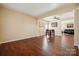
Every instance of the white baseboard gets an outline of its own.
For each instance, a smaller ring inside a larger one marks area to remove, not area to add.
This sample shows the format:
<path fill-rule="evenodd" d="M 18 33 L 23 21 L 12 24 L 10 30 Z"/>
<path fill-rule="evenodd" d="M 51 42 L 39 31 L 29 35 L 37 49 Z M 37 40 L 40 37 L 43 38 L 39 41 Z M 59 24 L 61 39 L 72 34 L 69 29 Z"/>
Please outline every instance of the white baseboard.
<path fill-rule="evenodd" d="M 40 36 L 40 35 L 35 36 L 26 38 L 19 39 L 11 40 L 10 40 L 2 42 L 0 42 L 0 44 L 11 42 L 17 41 L 20 40 L 27 39 Z M 62 36 L 60 35 L 55 35 L 58 36 Z M 42 36 L 43 35 L 41 35 L 41 36 Z"/>
<path fill-rule="evenodd" d="M 36 37 L 38 36 L 34 36 L 32 37 L 24 38 L 12 40 L 4 41 L 5 42 L 0 42 L 0 44 L 12 42 L 20 40 L 27 39 L 35 37 Z"/>

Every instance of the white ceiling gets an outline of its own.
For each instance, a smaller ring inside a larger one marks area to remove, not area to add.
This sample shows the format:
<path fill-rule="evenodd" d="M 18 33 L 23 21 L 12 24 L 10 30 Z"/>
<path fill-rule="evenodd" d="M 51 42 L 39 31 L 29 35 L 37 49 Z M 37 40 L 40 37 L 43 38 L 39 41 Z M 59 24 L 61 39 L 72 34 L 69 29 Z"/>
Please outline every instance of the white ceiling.
<path fill-rule="evenodd" d="M 68 5 L 69 4 L 59 3 L 3 3 L 2 6 L 7 8 L 12 9 L 16 11 L 17 11 L 28 14 L 28 15 L 35 16 L 36 17 L 41 15 L 49 11 L 54 10 L 59 7 L 62 6 Z"/>
<path fill-rule="evenodd" d="M 64 20 L 72 20 L 69 18 L 74 18 L 74 10 L 71 11 L 60 15 L 56 15 L 43 18 L 43 20 L 48 21 L 56 21 L 58 19 L 54 19 L 55 16 L 59 18 L 59 19 L 63 21 Z"/>

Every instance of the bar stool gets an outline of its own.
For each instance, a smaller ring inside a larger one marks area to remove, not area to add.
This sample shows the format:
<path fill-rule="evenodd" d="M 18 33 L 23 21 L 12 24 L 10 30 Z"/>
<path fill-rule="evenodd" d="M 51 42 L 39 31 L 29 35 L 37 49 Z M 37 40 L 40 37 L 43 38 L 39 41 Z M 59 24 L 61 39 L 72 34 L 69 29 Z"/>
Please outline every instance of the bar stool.
<path fill-rule="evenodd" d="M 54 29 L 50 30 L 47 29 L 46 32 L 46 37 L 48 34 L 49 38 L 49 39 L 54 38 L 55 38 L 55 30 Z"/>

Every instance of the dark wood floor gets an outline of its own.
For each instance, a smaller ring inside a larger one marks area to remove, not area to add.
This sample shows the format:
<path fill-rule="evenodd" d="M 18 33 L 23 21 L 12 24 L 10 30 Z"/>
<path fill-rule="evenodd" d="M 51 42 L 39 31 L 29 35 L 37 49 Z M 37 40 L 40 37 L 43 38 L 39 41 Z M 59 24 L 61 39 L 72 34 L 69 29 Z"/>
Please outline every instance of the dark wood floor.
<path fill-rule="evenodd" d="M 64 35 L 61 36 L 63 37 L 57 36 L 54 38 L 53 38 L 49 41 L 46 36 L 35 37 L 33 38 L 25 39 L 17 41 L 6 43 L 0 45 L 0 55 L 3 56 L 58 56 L 71 55 L 76 55 L 72 53 L 71 52 L 70 54 L 71 50 L 68 50 L 72 48 L 73 50 L 74 46 L 73 47 L 74 40 L 74 36 L 72 35 L 68 35 L 64 34 Z"/>

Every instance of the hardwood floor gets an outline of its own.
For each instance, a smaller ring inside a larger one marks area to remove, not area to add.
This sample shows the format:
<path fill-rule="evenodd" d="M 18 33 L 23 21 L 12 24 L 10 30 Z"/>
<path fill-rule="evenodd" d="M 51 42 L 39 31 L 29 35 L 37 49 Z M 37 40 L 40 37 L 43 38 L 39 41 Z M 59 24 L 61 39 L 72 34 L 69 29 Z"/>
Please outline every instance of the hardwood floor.
<path fill-rule="evenodd" d="M 25 39 L 17 41 L 6 43 L 0 45 L 0 55 L 3 56 L 59 56 L 72 55 L 76 55 L 72 53 L 71 52 L 70 54 L 71 50 L 68 50 L 72 48 L 73 50 L 74 46 L 73 44 L 74 42 L 74 36 L 73 35 L 69 35 L 63 34 L 62 37 L 58 36 L 57 36 L 54 38 L 53 38 L 49 41 L 46 36 L 35 37 L 33 38 Z"/>

